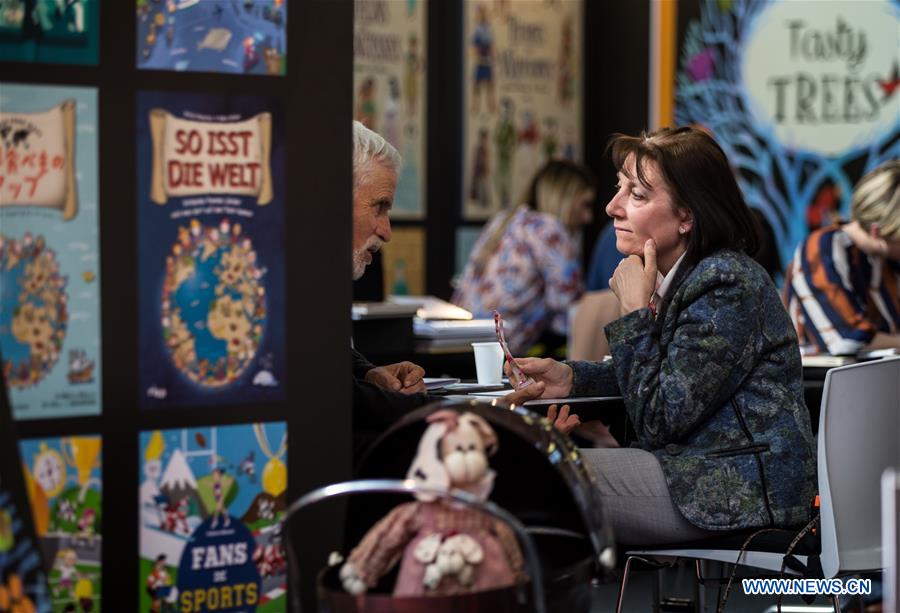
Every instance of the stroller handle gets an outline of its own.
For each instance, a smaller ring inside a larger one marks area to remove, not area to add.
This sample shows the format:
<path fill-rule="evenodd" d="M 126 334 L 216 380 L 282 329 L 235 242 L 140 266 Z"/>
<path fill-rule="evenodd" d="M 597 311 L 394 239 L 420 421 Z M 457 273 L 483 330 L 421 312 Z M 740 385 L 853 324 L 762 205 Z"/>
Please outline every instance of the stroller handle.
<path fill-rule="evenodd" d="M 286 532 L 290 534 L 289 520 L 297 511 L 324 500 L 358 493 L 393 493 L 424 494 L 458 502 L 485 512 L 506 523 L 516 535 L 523 549 L 524 559 L 527 564 L 533 592 L 534 606 L 535 613 L 546 613 L 543 580 L 537 549 L 532 538 L 518 519 L 506 510 L 492 502 L 483 500 L 466 491 L 457 489 L 443 490 L 419 485 L 414 480 L 380 479 L 367 479 L 340 482 L 318 488 L 309 492 L 297 500 L 288 507 L 283 523 Z M 293 610 L 300 613 L 302 609 L 300 602 L 298 586 L 299 569 L 293 545 L 293 539 L 288 537 L 287 544 L 291 573 L 295 587 L 292 591 Z"/>

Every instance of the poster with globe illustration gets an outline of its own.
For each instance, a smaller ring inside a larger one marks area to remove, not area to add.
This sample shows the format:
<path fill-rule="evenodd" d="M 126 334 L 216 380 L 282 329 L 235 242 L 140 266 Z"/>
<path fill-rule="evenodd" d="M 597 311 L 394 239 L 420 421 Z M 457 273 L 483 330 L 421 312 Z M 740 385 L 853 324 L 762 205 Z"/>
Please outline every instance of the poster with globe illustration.
<path fill-rule="evenodd" d="M 97 89 L 0 83 L 0 355 L 16 419 L 63 417 L 99 413 L 101 409 L 101 345 L 98 229 L 98 142 Z"/>
<path fill-rule="evenodd" d="M 24 473 L 35 529 L 42 552 L 45 570 L 47 574 L 53 612 L 60 613 L 74 610 L 98 613 L 103 609 L 101 602 L 102 498 L 101 457 L 101 437 L 96 435 L 22 440 L 19 445 Z"/>
<path fill-rule="evenodd" d="M 274 100 L 248 96 L 218 96 L 178 93 L 139 92 L 137 116 L 137 163 L 139 335 L 139 398 L 143 408 L 271 402 L 284 399 L 285 351 L 283 233 L 284 164 L 283 117 Z"/>
<path fill-rule="evenodd" d="M 140 474 L 139 499 L 140 611 L 286 611 L 286 561 L 280 522 L 285 516 L 287 477 L 287 430 L 285 422 L 274 422 L 140 432 L 139 442 Z"/>

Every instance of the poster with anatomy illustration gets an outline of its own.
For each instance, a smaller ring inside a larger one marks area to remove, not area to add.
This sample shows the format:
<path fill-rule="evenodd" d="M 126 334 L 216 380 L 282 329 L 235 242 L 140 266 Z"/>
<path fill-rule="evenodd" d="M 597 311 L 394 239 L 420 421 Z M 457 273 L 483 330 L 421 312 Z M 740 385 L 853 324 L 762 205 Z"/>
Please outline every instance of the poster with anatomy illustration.
<path fill-rule="evenodd" d="M 354 118 L 383 136 L 397 149 L 403 159 L 391 216 L 397 219 L 423 219 L 425 215 L 426 171 L 427 2 L 423 0 L 366 0 L 356 2 L 354 16 Z"/>
<path fill-rule="evenodd" d="M 16 419 L 32 419 L 97 414 L 101 411 L 101 325 L 98 206 L 98 142 L 97 89 L 0 83 L 0 355 Z"/>
<path fill-rule="evenodd" d="M 583 3 L 579 0 L 568 0 L 555 2 L 523 0 L 464 0 L 463 116 L 464 120 L 463 165 L 464 185 L 462 211 L 464 219 L 471 221 L 485 220 L 501 209 L 518 204 L 536 170 L 552 158 L 579 160 L 582 154 L 582 112 L 583 84 L 582 69 Z"/>
<path fill-rule="evenodd" d="M 139 400 L 143 408 L 270 402 L 284 399 L 285 360 L 284 285 L 284 130 L 281 109 L 273 100 L 261 97 L 139 92 L 137 115 L 137 161 L 139 341 Z"/>
<path fill-rule="evenodd" d="M 287 610 L 286 584 L 287 568 L 281 523 L 286 511 L 287 468 L 287 428 L 284 422 L 273 422 L 140 432 L 139 441 L 140 482 L 139 491 L 139 612 L 182 611 L 282 612 Z"/>

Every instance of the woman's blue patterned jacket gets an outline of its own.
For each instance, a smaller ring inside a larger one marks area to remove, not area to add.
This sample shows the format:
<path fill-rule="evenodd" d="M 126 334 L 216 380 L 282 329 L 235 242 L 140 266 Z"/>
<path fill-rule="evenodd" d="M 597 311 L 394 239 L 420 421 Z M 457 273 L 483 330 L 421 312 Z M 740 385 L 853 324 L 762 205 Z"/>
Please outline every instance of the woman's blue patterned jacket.
<path fill-rule="evenodd" d="M 801 525 L 807 522 L 816 487 L 815 447 L 803 394 L 802 369 L 796 333 L 767 273 L 747 255 L 722 250 L 692 265 L 682 262 L 655 319 L 649 307 L 637 310 L 611 323 L 605 328 L 613 359 L 606 362 L 569 362 L 574 374 L 573 396 L 621 394 L 638 439 L 636 445 L 652 452 L 661 463 L 674 503 L 693 525 L 712 530 Z"/>

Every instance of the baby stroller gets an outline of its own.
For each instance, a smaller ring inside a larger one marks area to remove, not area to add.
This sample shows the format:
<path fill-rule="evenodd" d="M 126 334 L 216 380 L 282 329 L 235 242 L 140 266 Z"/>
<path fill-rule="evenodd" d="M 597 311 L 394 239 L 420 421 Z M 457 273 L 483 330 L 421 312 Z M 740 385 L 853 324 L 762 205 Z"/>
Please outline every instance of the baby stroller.
<path fill-rule="evenodd" d="M 292 505 L 296 509 L 330 496 L 375 491 L 381 495 L 353 496 L 347 506 L 345 533 L 347 552 L 381 518 L 400 503 L 407 501 L 413 485 L 403 480 L 427 424 L 426 417 L 441 409 L 474 413 L 487 421 L 496 433 L 500 449 L 490 462 L 497 474 L 490 500 L 501 518 L 506 511 L 511 517 L 508 523 L 522 542 L 528 576 L 538 582 L 456 596 L 393 597 L 390 587 L 396 573 L 388 574 L 376 588 L 361 596 L 351 596 L 342 589 L 338 564 L 325 569 L 319 576 L 320 609 L 327 611 L 428 611 L 434 613 L 445 611 L 588 611 L 592 579 L 615 564 L 612 538 L 599 498 L 573 444 L 539 416 L 523 408 L 503 409 L 472 400 L 429 405 L 407 415 L 381 436 L 364 455 L 356 471 L 362 481 L 339 484 L 311 492 Z M 288 540 L 289 549 L 300 542 L 301 534 L 293 534 Z M 529 559 L 532 550 L 537 554 Z"/>

